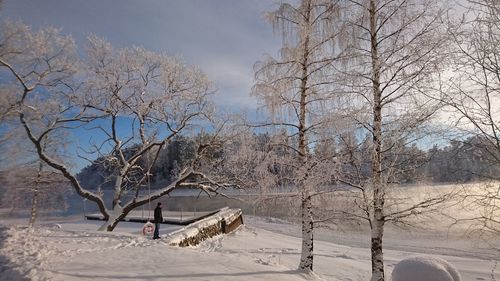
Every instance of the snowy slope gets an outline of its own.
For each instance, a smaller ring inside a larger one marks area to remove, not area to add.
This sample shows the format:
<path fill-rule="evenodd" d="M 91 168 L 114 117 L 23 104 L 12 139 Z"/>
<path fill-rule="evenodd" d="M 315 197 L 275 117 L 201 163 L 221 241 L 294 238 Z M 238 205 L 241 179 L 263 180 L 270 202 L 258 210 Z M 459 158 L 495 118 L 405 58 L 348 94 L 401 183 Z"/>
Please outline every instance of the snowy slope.
<path fill-rule="evenodd" d="M 369 280 L 370 272 L 369 250 L 364 244 L 362 235 L 358 240 L 354 234 L 345 233 L 341 236 L 349 236 L 352 240 L 344 240 L 342 245 L 330 241 L 325 234 L 318 236 L 324 240 L 315 243 L 315 270 L 318 276 L 305 276 L 295 270 L 300 256 L 300 240 L 294 232 L 297 226 L 286 223 L 257 218 L 245 217 L 246 225 L 228 236 L 217 236 L 195 247 L 181 248 L 170 246 L 165 241 L 148 239 L 138 235 L 139 225 L 125 223 L 112 233 L 94 232 L 95 226 L 86 221 L 38 226 L 33 232 L 22 226 L 5 226 L 0 229 L 0 280 L 260 280 Z M 445 259 L 458 268 L 464 280 L 500 280 L 500 268 L 489 253 L 483 253 L 480 249 L 468 248 L 470 255 L 462 254 L 467 252 L 439 246 L 439 242 L 429 243 L 424 239 L 415 238 L 412 242 L 411 251 L 405 251 L 398 248 L 394 251 L 390 246 L 385 255 L 388 277 L 397 262 L 404 258 L 417 255 L 420 245 L 424 253 L 434 252 L 433 256 Z"/>

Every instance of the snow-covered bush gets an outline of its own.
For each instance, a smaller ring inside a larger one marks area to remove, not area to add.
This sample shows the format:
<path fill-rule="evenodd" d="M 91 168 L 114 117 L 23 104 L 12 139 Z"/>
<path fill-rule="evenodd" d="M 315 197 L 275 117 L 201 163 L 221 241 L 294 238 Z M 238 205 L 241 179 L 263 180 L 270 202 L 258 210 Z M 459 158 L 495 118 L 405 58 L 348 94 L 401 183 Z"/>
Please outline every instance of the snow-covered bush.
<path fill-rule="evenodd" d="M 460 281 L 461 279 L 460 275 L 456 268 L 445 260 L 434 257 L 412 257 L 401 261 L 396 265 L 392 273 L 392 281 Z"/>

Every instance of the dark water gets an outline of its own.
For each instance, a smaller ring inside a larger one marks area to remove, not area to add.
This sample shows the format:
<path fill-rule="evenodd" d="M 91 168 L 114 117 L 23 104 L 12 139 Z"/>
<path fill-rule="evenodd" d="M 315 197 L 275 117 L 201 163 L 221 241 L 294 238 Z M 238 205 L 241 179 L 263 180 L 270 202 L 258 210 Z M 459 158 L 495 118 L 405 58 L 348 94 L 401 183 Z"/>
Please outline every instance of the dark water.
<path fill-rule="evenodd" d="M 220 195 L 216 195 L 209 197 L 207 194 L 196 189 L 176 189 L 169 194 L 135 209 L 136 210 L 150 211 L 154 209 L 158 201 L 162 201 L 164 210 L 175 211 L 212 211 L 223 207 L 240 208 L 245 214 L 262 215 L 268 216 L 273 215 L 279 217 L 290 214 L 290 205 L 295 205 L 293 209 L 299 205 L 287 201 L 292 199 L 286 198 L 287 202 L 275 201 L 258 201 L 263 198 L 258 189 L 245 190 L 229 189 L 223 191 L 227 197 Z M 39 217 L 63 217 L 76 216 L 99 212 L 97 204 L 81 197 L 73 191 L 65 196 L 65 202 L 67 207 L 63 210 L 51 211 L 39 211 Z M 107 208 L 111 208 L 111 199 L 113 195 L 113 190 L 103 190 L 105 201 Z M 29 210 L 15 210 L 15 212 L 7 216 L 25 217 L 29 217 Z M 293 189 L 288 189 L 280 188 L 267 192 L 272 193 L 285 193 L 293 191 Z M 121 201 L 125 204 L 132 199 L 134 194 L 124 194 Z M 140 195 L 148 195 L 147 190 Z"/>
<path fill-rule="evenodd" d="M 199 206 L 197 206 L 200 202 L 211 201 L 207 194 L 195 189 L 177 189 L 157 200 L 139 207 L 136 209 L 141 210 L 155 209 L 157 201 L 162 201 L 168 210 L 192 210 L 196 209 L 201 210 Z M 99 212 L 98 209 L 97 204 L 84 198 L 73 192 L 72 194 L 68 195 L 66 199 L 67 209 L 62 211 L 57 211 L 51 212 L 52 215 L 65 216 L 71 216 L 81 214 L 94 213 Z M 107 208 L 111 208 L 111 199 L 113 195 L 113 190 L 103 190 Z M 224 191 L 225 195 L 238 197 L 246 194 L 246 192 L 234 189 Z M 124 204 L 133 198 L 133 193 L 123 195 L 121 200 Z M 206 211 L 211 210 L 208 203 L 208 206 L 201 207 Z M 218 208 L 220 204 L 214 204 L 214 208 Z M 148 195 L 147 191 L 140 194 L 142 195 Z M 214 198 L 220 197 L 219 195 Z M 214 202 L 219 200 L 213 200 Z"/>

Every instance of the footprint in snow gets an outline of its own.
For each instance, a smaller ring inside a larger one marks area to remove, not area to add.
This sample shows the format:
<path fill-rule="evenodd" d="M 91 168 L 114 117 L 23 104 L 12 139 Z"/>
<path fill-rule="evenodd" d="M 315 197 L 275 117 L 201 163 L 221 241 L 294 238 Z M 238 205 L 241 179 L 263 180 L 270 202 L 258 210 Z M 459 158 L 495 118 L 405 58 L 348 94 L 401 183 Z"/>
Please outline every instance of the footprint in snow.
<path fill-rule="evenodd" d="M 270 265 L 269 262 L 267 262 L 261 259 L 256 259 L 255 262 L 259 264 L 266 265 Z"/>
<path fill-rule="evenodd" d="M 346 259 L 354 260 L 354 258 L 349 256 L 345 254 L 341 254 L 343 255 L 337 255 L 337 258 L 341 258 Z"/>
<path fill-rule="evenodd" d="M 285 248 L 281 249 L 281 252 L 284 253 L 293 253 L 298 252 L 298 249 L 292 248 Z"/>

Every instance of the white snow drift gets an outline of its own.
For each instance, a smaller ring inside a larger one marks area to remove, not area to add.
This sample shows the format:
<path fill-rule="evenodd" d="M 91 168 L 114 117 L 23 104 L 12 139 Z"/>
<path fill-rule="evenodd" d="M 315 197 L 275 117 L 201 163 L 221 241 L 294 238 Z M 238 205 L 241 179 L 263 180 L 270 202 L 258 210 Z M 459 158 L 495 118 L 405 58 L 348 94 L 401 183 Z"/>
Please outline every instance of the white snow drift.
<path fill-rule="evenodd" d="M 396 265 L 392 273 L 392 281 L 461 281 L 460 275 L 457 269 L 444 259 L 434 257 L 426 256 L 424 257 L 415 257 L 404 259 Z"/>
<path fill-rule="evenodd" d="M 50 224 L 35 227 L 33 232 L 26 227 L 16 226 L 0 226 L 0 280 L 10 281 L 29 280 L 71 281 L 82 280 L 169 280 L 176 281 L 217 280 L 222 281 L 249 280 L 253 281 L 274 280 L 286 281 L 311 280 L 311 276 L 306 276 L 297 271 L 301 245 L 300 226 L 279 220 L 265 219 L 245 216 L 245 225 L 229 235 L 218 235 L 198 245 L 185 248 L 169 245 L 167 233 L 181 228 L 166 225 L 161 228 L 163 240 L 152 240 L 140 235 L 142 224 L 122 222 L 113 233 L 95 231 L 101 221 L 54 221 Z M 500 280 L 500 268 L 497 264 L 497 256 L 489 254 L 478 247 L 467 247 L 463 241 L 444 241 L 443 237 L 415 236 L 410 239 L 403 237 L 401 232 L 394 236 L 389 231 L 385 256 L 388 277 L 396 263 L 416 253 L 424 253 L 433 257 L 443 259 L 455 265 L 464 280 L 496 280 Z M 315 246 L 315 271 L 321 281 L 365 281 L 370 279 L 370 251 L 368 245 L 369 237 L 361 236 L 353 232 L 344 233 L 318 230 Z M 431 281 L 424 278 L 419 281 Z M 0 224 L 8 223 L 2 220 Z"/>

